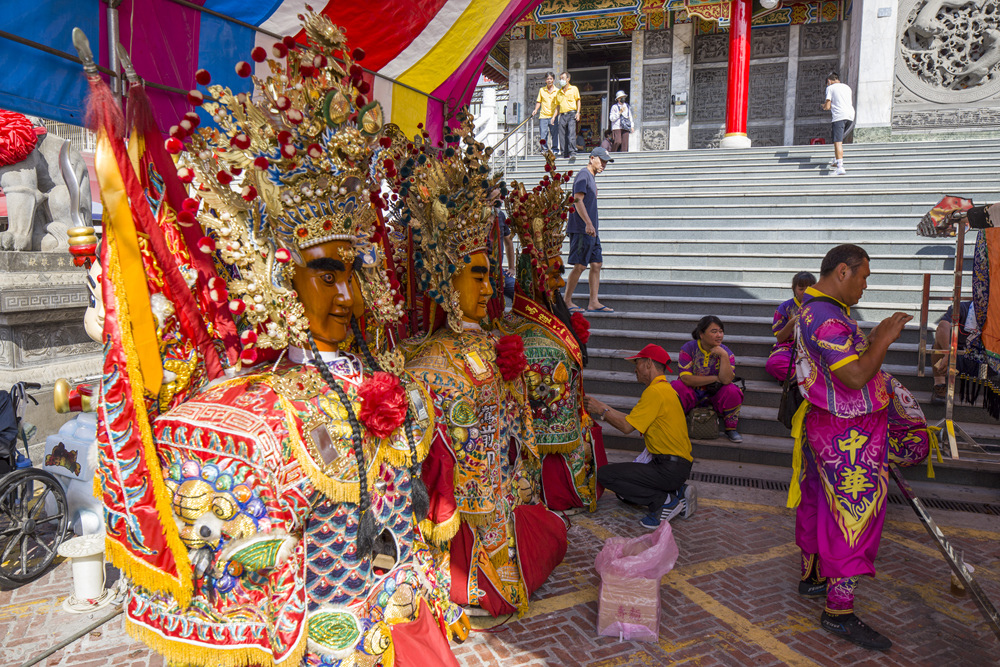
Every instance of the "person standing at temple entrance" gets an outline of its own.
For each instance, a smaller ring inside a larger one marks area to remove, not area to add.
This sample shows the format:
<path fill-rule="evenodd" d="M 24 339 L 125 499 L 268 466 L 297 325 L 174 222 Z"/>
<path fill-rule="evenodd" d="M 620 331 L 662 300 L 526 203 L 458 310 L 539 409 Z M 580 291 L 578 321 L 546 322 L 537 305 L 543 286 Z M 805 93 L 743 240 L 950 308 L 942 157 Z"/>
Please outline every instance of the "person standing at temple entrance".
<path fill-rule="evenodd" d="M 832 111 L 832 138 L 834 143 L 835 159 L 829 163 L 831 169 L 836 169 L 835 175 L 845 175 L 846 171 L 843 165 L 843 141 L 854 125 L 855 114 L 852 90 L 848 85 L 840 82 L 838 72 L 831 72 L 828 76 L 826 82 L 825 102 L 822 107 L 824 111 Z"/>
<path fill-rule="evenodd" d="M 624 91 L 619 90 L 616 95 L 616 99 L 615 103 L 611 109 L 609 117 L 614 138 L 611 150 L 615 152 L 628 152 L 629 148 L 629 137 L 634 125 L 634 121 L 630 107 L 625 101 L 627 96 Z"/>
<path fill-rule="evenodd" d="M 580 110 L 581 98 L 578 88 L 570 83 L 571 75 L 567 72 L 563 72 L 559 78 L 560 87 L 556 99 L 558 119 L 559 137 L 558 141 L 562 149 L 564 158 L 574 158 L 577 151 L 576 132 L 578 123 L 580 119 Z"/>
<path fill-rule="evenodd" d="M 558 114 L 556 98 L 560 90 L 555 87 L 555 78 L 553 72 L 547 72 L 545 78 L 545 85 L 539 91 L 534 109 L 530 115 L 534 116 L 540 112 L 539 123 L 540 141 L 556 154 L 558 154 L 559 139 Z"/>
<path fill-rule="evenodd" d="M 571 312 L 583 313 L 583 309 L 573 303 L 573 293 L 583 271 L 589 267 L 589 298 L 587 312 L 601 312 L 612 313 L 614 310 L 601 304 L 598 299 L 600 272 L 603 262 L 602 249 L 598 233 L 598 217 L 596 176 L 604 171 L 608 163 L 615 162 L 604 148 L 598 147 L 591 152 L 587 166 L 578 172 L 573 182 L 574 207 L 568 218 L 567 230 L 570 240 L 569 264 L 574 266 L 566 281 L 564 301 Z"/>

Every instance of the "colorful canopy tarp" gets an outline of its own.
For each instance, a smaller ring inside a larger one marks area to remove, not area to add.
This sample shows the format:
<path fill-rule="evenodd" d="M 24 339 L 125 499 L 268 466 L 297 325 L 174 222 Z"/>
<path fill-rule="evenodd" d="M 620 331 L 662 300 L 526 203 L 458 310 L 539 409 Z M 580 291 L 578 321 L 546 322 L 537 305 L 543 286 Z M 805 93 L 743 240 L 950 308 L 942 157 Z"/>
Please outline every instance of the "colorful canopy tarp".
<path fill-rule="evenodd" d="M 438 137 L 447 117 L 468 102 L 491 49 L 508 28 L 542 0 L 314 0 L 195 0 L 196 4 L 251 25 L 304 41 L 298 17 L 308 3 L 345 29 L 351 45 L 367 52 L 361 65 L 431 96 L 424 95 L 377 77 L 373 81 L 376 99 L 382 102 L 387 118 L 412 135 L 423 122 L 433 137 Z M 214 82 L 226 85 L 237 92 L 251 90 L 250 80 L 237 77 L 233 66 L 240 60 L 250 61 L 249 53 L 256 44 L 270 48 L 275 38 L 229 21 L 168 0 L 124 0 L 119 8 L 120 41 L 129 52 L 138 74 L 145 80 L 187 90 L 195 87 L 194 72 L 201 67 L 210 71 Z M 0 71 L 0 107 L 82 125 L 85 85 L 79 65 L 0 37 L 0 61 L 19 64 Z M 77 25 L 87 32 L 101 64 L 108 65 L 106 6 L 98 0 L 42 0 L 36 3 L 10 3 L 0 15 L 0 30 L 73 54 L 70 32 Z M 149 93 L 159 125 L 165 130 L 190 108 L 182 94 L 151 89 Z"/>

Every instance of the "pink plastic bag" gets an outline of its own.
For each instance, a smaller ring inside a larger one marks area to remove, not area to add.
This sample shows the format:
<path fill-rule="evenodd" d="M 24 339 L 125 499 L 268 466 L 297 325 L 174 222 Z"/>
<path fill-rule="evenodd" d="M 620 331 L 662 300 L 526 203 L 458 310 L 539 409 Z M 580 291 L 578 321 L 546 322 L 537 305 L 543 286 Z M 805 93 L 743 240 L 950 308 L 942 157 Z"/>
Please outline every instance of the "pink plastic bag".
<path fill-rule="evenodd" d="M 632 539 L 616 537 L 609 538 L 595 560 L 595 567 L 602 580 L 599 598 L 598 635 L 657 642 L 660 611 L 660 579 L 672 569 L 677 560 L 679 552 L 669 523 L 664 521 L 654 532 Z"/>

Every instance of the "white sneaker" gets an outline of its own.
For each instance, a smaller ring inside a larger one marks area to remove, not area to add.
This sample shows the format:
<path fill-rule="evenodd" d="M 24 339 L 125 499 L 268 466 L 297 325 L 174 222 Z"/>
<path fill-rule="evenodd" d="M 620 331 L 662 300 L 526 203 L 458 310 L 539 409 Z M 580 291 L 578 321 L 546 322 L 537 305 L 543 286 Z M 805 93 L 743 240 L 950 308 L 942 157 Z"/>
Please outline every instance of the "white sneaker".
<path fill-rule="evenodd" d="M 837 160 L 838 159 L 834 158 L 826 165 L 831 169 L 835 169 L 837 166 Z"/>
<path fill-rule="evenodd" d="M 846 175 L 846 171 L 843 167 L 838 167 L 835 173 L 835 175 L 841 176 L 839 175 Z"/>

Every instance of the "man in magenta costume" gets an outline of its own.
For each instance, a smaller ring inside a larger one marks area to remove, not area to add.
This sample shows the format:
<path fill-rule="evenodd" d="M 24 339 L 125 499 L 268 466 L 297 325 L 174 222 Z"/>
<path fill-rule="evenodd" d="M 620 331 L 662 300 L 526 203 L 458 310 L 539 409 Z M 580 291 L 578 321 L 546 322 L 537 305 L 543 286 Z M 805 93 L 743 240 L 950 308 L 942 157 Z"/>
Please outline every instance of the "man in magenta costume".
<path fill-rule="evenodd" d="M 796 541 L 802 552 L 802 576 L 798 592 L 805 597 L 826 597 L 826 607 L 821 617 L 821 627 L 867 649 L 888 650 L 892 642 L 861 621 L 853 612 L 854 591 L 861 575 L 872 576 L 884 520 L 889 458 L 910 465 L 926 457 L 928 440 L 925 422 L 916 419 L 890 432 L 897 418 L 894 398 L 906 390 L 881 369 L 888 348 L 898 337 L 911 316 L 898 312 L 880 322 L 867 338 L 849 312 L 851 307 L 860 301 L 870 272 L 868 255 L 862 248 L 851 244 L 834 247 L 823 260 L 820 280 L 805 292 L 796 327 L 796 372 L 804 400 L 792 425 L 797 447 L 793 459 L 794 474 L 788 506 L 798 506 L 796 517 Z M 916 433 L 908 438 L 911 424 Z"/>

